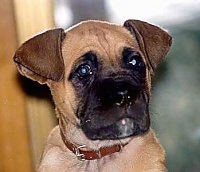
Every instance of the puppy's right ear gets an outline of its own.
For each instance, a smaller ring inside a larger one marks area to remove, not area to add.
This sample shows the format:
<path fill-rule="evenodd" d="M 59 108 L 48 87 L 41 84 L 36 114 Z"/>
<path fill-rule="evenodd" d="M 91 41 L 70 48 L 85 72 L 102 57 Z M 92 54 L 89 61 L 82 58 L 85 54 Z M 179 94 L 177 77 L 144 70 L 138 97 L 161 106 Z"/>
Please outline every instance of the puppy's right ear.
<path fill-rule="evenodd" d="M 172 38 L 169 34 L 169 33 L 159 27 L 142 21 L 136 20 L 127 20 L 126 22 L 125 20 L 124 27 L 128 30 L 129 30 L 132 35 L 136 38 L 142 51 L 145 55 L 146 56 L 148 65 L 151 72 L 151 74 L 153 74 L 155 70 L 155 69 L 158 65 L 164 58 L 168 52 L 172 42 Z"/>
<path fill-rule="evenodd" d="M 14 62 L 15 62 L 20 73 L 25 76 L 42 84 L 46 83 L 48 79 L 56 81 L 60 81 L 63 78 L 64 74 L 64 64 L 62 54 L 62 42 L 65 37 L 65 33 L 63 29 L 54 29 L 45 32 L 34 37 L 22 44 L 16 52 L 14 56 Z"/>

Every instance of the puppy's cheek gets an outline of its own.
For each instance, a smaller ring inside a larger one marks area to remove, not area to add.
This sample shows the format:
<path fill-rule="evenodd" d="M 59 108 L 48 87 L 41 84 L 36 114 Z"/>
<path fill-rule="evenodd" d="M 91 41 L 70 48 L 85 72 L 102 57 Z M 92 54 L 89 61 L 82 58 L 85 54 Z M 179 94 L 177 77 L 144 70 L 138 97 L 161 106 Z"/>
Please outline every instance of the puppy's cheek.
<path fill-rule="evenodd" d="M 75 117 L 74 108 L 76 106 L 75 104 L 73 91 L 69 91 L 71 90 L 70 86 L 67 85 L 62 82 L 50 82 L 49 85 L 53 99 L 53 100 L 55 104 L 56 113 L 58 117 L 61 117 L 67 121 L 75 122 L 76 121 Z"/>
<path fill-rule="evenodd" d="M 138 125 L 141 131 L 141 132 L 145 132 L 149 130 L 150 126 L 150 118 L 149 114 L 145 114 L 142 120 L 141 119 L 141 123 L 140 121 Z"/>

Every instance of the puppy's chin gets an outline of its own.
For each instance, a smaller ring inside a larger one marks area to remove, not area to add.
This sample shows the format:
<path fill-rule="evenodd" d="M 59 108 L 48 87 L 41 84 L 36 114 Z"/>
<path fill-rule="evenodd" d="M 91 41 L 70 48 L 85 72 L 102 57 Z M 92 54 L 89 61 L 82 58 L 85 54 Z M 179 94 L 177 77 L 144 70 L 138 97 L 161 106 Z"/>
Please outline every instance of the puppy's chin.
<path fill-rule="evenodd" d="M 126 117 L 119 120 L 111 125 L 105 127 L 95 128 L 91 128 L 89 125 L 89 123 L 87 124 L 82 125 L 82 129 L 85 134 L 89 139 L 94 140 L 115 140 L 128 138 L 128 137 L 140 135 L 148 131 L 149 129 L 149 123 L 146 124 L 142 127 L 134 121 L 134 119 L 127 117 Z"/>

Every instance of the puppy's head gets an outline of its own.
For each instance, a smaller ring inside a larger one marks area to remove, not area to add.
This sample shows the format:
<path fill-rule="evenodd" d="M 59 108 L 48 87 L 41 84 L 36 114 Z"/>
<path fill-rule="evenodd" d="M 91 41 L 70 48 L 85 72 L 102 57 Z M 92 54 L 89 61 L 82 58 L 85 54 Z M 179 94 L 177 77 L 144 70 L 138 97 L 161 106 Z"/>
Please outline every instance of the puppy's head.
<path fill-rule="evenodd" d="M 68 30 L 56 29 L 45 32 L 25 42 L 16 52 L 14 59 L 21 74 L 26 76 L 43 84 L 45 83 L 50 87 L 55 103 L 61 126 L 64 130 L 66 124 L 72 123 L 81 128 L 87 137 L 93 140 L 100 139 L 117 139 L 144 133 L 148 130 L 150 125 L 149 110 L 149 101 L 151 77 L 156 67 L 161 61 L 167 53 L 171 44 L 171 37 L 163 30 L 150 24 L 136 20 L 129 20 L 124 23 L 124 26 L 120 26 L 98 21 L 90 21 L 81 23 Z"/>

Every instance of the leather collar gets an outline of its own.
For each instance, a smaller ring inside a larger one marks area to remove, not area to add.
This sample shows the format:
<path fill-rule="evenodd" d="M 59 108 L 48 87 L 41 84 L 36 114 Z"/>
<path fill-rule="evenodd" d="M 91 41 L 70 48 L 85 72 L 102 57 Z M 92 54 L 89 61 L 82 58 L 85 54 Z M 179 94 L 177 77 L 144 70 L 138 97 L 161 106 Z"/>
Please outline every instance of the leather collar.
<path fill-rule="evenodd" d="M 61 136 L 63 141 L 68 149 L 73 152 L 76 156 L 78 160 L 83 160 L 81 161 L 88 160 L 92 160 L 101 159 L 101 158 L 112 154 L 118 152 L 120 152 L 122 149 L 126 144 L 116 144 L 112 146 L 106 147 L 102 147 L 98 150 L 82 150 L 86 148 L 86 145 L 83 145 L 79 146 L 75 145 L 69 141 L 65 138 L 63 133 L 60 129 Z"/>

